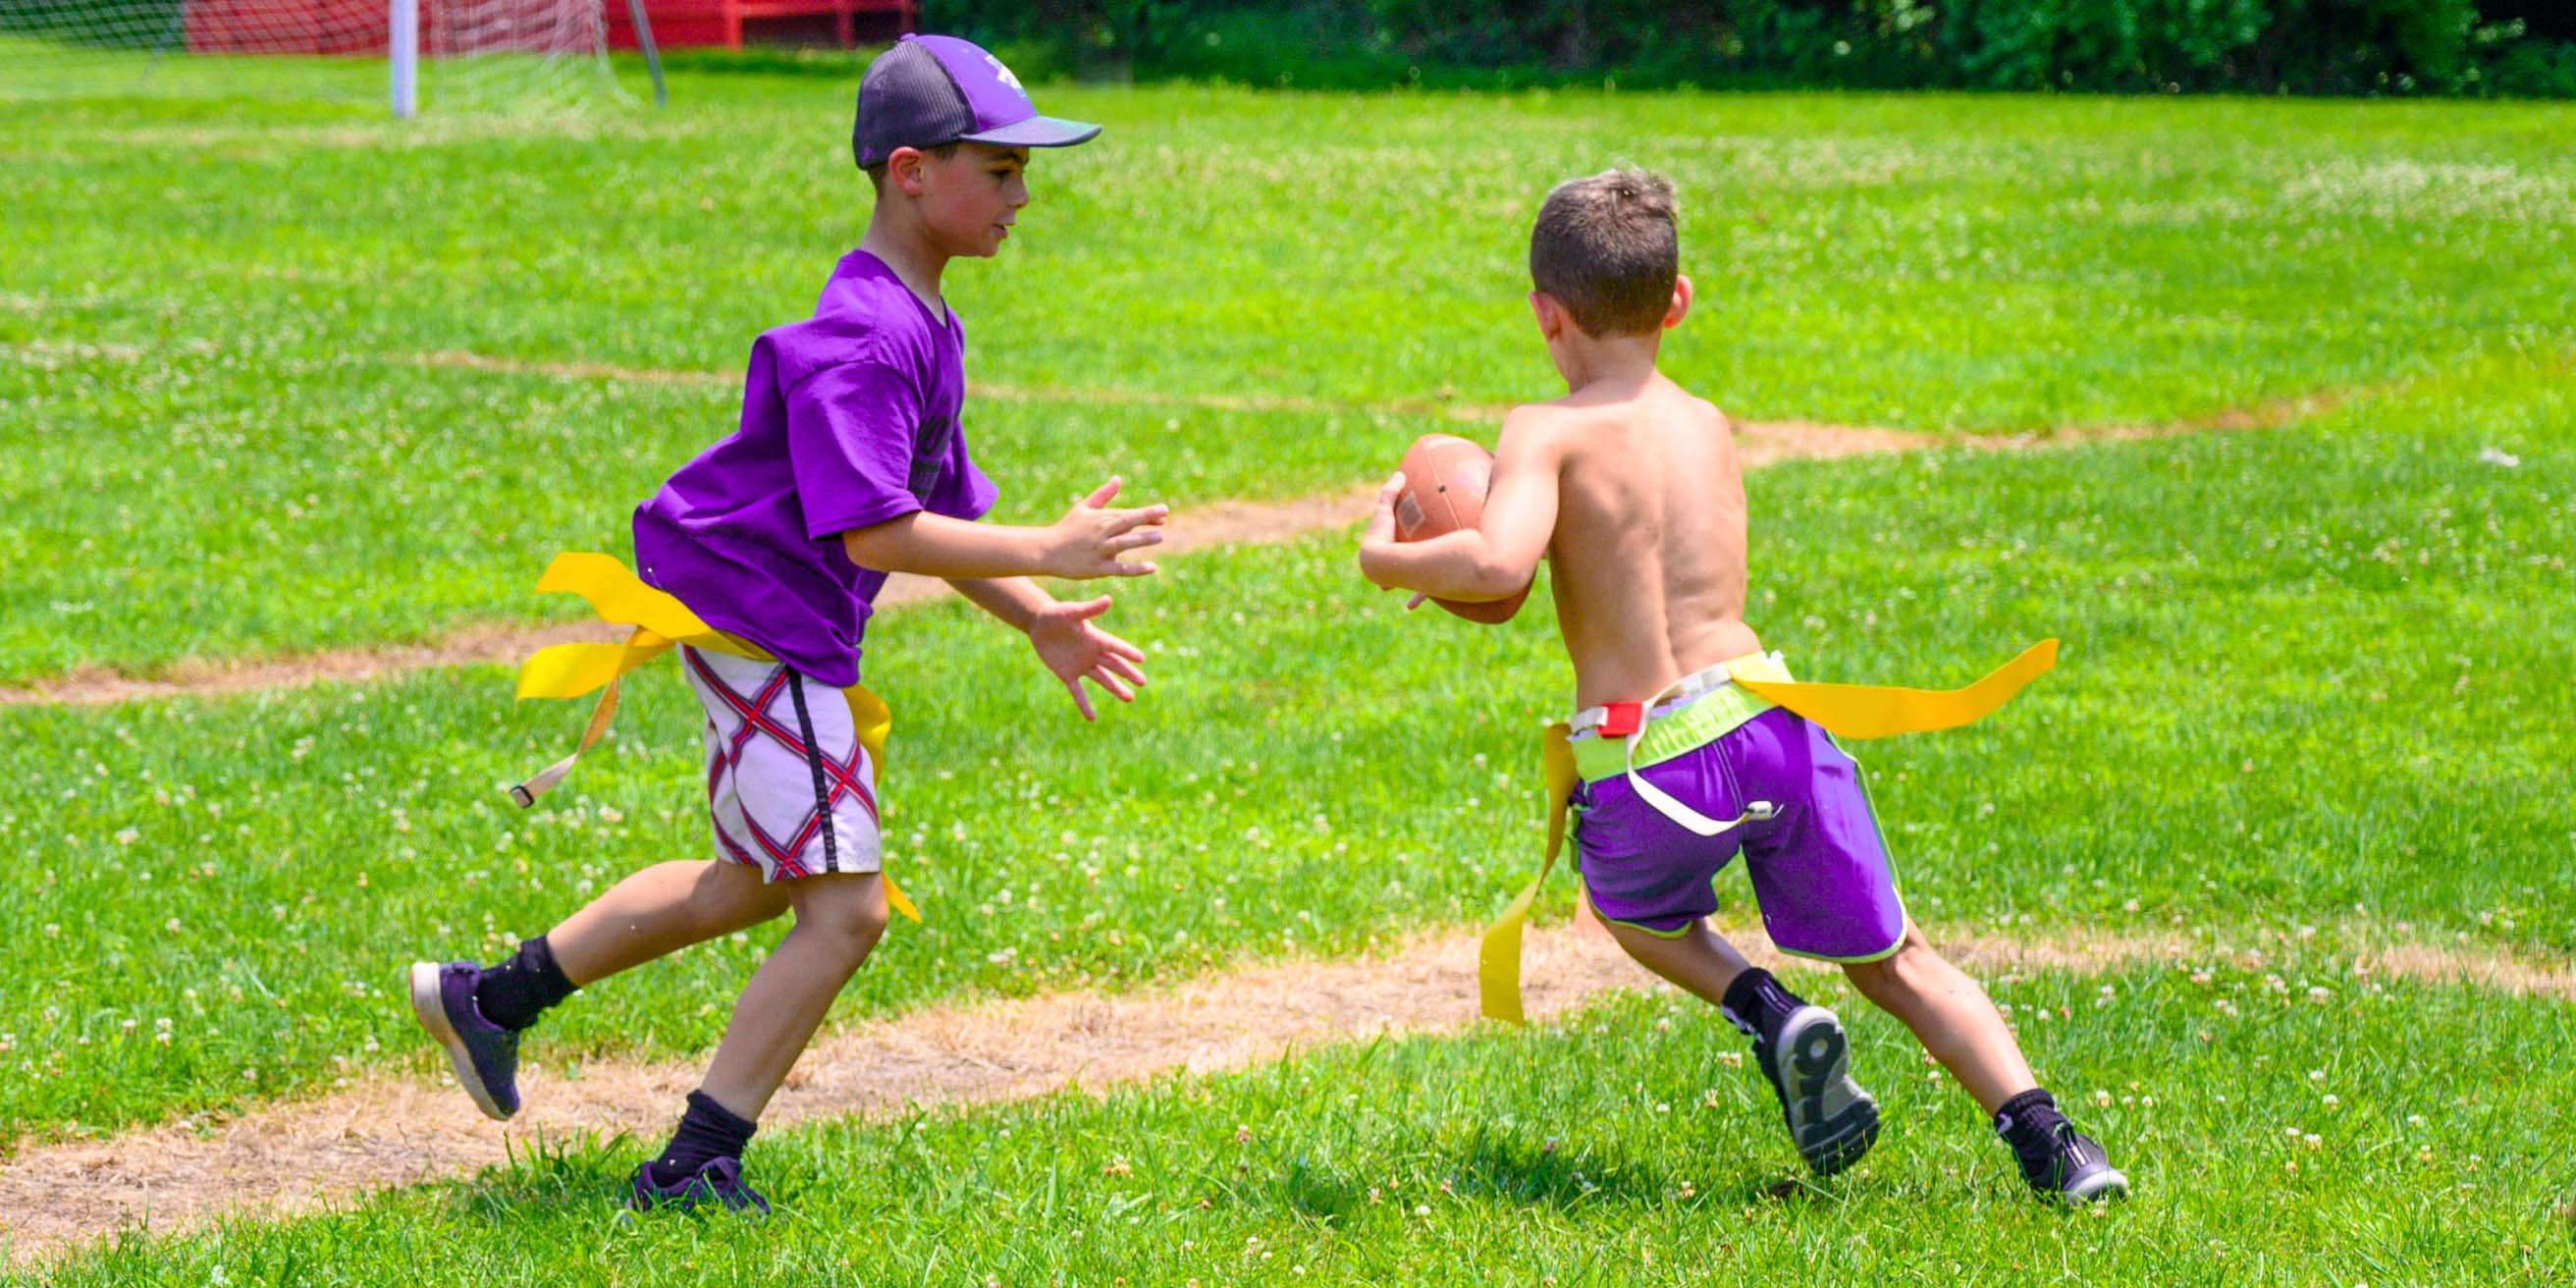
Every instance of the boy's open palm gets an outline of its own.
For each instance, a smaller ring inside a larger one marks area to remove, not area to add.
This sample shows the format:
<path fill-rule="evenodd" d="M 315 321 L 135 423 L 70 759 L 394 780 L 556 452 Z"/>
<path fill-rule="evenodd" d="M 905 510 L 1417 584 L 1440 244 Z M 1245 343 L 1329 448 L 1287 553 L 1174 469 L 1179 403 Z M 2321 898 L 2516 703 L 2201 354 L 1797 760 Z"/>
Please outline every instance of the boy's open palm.
<path fill-rule="evenodd" d="M 1084 719 L 1093 721 L 1097 716 L 1082 682 L 1086 677 L 1123 702 L 1133 702 L 1136 688 L 1147 683 L 1141 664 L 1146 654 L 1125 640 L 1099 629 L 1093 621 L 1108 610 L 1112 601 L 1106 596 L 1087 601 L 1053 603 L 1037 610 L 1027 634 L 1045 665 L 1067 688 Z"/>
<path fill-rule="evenodd" d="M 1051 528 L 1046 574 L 1073 579 L 1149 575 L 1158 569 L 1152 561 L 1128 562 L 1119 557 L 1128 551 L 1159 544 L 1164 539 L 1160 528 L 1168 516 L 1168 507 L 1158 504 L 1132 509 L 1111 509 L 1107 507 L 1121 487 L 1121 481 L 1114 477 L 1076 505 Z"/>

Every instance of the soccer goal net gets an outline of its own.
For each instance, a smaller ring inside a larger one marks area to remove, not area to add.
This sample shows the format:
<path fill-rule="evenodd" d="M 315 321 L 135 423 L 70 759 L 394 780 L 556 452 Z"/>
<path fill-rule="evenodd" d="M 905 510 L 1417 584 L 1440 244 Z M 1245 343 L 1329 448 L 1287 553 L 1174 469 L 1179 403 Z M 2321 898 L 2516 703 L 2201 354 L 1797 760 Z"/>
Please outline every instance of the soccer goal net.
<path fill-rule="evenodd" d="M 590 100 L 623 100 L 608 64 L 602 0 L 0 0 L 0 98 L 194 96 L 381 102 L 397 115 L 564 107 Z"/>

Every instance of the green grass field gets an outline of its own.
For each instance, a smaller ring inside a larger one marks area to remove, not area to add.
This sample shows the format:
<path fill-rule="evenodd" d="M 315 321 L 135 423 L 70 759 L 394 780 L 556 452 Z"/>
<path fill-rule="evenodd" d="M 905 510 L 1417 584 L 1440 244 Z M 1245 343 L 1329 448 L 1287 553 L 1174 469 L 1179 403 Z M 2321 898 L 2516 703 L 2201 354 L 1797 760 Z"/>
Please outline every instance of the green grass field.
<path fill-rule="evenodd" d="M 1813 678 L 1955 684 L 2044 634 L 2067 641 L 2063 669 L 1987 726 L 1863 749 L 1913 911 L 1938 935 L 2178 934 L 2216 946 L 2276 933 L 2292 979 L 2389 942 L 2576 961 L 2576 844 L 2564 776 L 2576 720 L 2576 256 L 2569 108 L 2456 104 L 1710 95 L 1334 96 L 1056 87 L 1047 109 L 1109 124 L 1101 144 L 1042 158 L 1023 237 L 948 279 L 970 333 L 970 432 L 1013 517 L 1040 517 L 1110 471 L 1179 503 L 1342 490 L 1384 468 L 1445 400 L 1481 406 L 1556 393 L 1520 302 L 1525 225 L 1550 180 L 1633 160 L 1676 177 L 1702 310 L 1668 349 L 1674 374 L 1740 414 L 1971 432 L 2189 420 L 2307 398 L 2280 428 L 2011 453 L 1967 450 L 1779 466 L 1755 475 L 1754 626 Z M 1241 1075 L 876 1125 L 816 1124 L 762 1137 L 760 1173 L 793 1214 L 750 1239 L 724 1223 L 619 1221 L 608 1199 L 641 1143 L 570 1147 L 473 1180 L 395 1190 L 342 1214 L 124 1244 L 47 1269 L 55 1282 L 682 1282 L 725 1272 L 932 1282 L 1681 1282 L 1709 1276 L 2004 1282 L 2083 1264 L 2118 1282 L 2549 1283 L 2570 1257 L 2566 1004 L 2466 986 L 2350 986 L 2322 1005 L 2229 970 L 2030 977 L 1998 996 L 2069 1013 L 2023 1036 L 2142 1185 L 2125 1209 L 2073 1219 L 2024 1203 L 2002 1154 L 1884 1016 L 1863 1020 L 1864 1073 L 1891 1103 L 1890 1142 L 1852 1178 L 1771 1198 L 1789 1159 L 1731 1032 L 1666 998 L 1617 999 L 1560 1028 L 1323 1051 Z M 357 108 L 169 100 L 0 101 L 11 255 L 0 268 L 0 681 L 439 637 L 465 624 L 564 617 L 526 590 L 556 548 L 623 549 L 631 505 L 736 415 L 731 378 L 757 329 L 796 316 L 866 214 L 844 135 L 850 77 L 684 75 L 670 111 L 388 124 Z M 903 610 L 872 629 L 867 677 L 895 702 L 891 863 L 930 921 L 898 926 L 838 1010 L 842 1020 L 991 995 L 1168 981 L 1271 955 L 1331 955 L 1488 917 L 1535 864 L 1534 732 L 1568 692 L 1543 601 L 1499 631 L 1404 613 L 1357 578 L 1343 533 L 1186 558 L 1117 591 L 1116 626 L 1156 651 L 1145 701 L 1085 727 L 1016 641 L 958 604 Z M 500 667 L 98 709 L 0 706 L 0 836 L 23 856 L 0 888 L 0 933 L 31 949 L 0 983 L 1 1140 L 25 1148 L 312 1094 L 364 1072 L 437 1073 L 395 990 L 410 957 L 497 955 L 639 861 L 701 853 L 694 707 L 667 666 L 639 681 L 615 741 L 540 811 L 513 810 L 498 789 L 561 753 L 580 709 L 510 702 Z M 546 1059 L 685 1055 L 707 1047 L 774 926 L 593 987 L 538 1031 Z M 1316 410 L 1210 410 L 1212 397 Z"/>
<path fill-rule="evenodd" d="M 1106 123 L 1101 144 L 1038 158 L 1035 204 L 1003 258 L 952 275 L 977 381 L 1078 395 L 1042 406 L 979 405 L 969 434 L 1005 464 L 1009 513 L 1040 514 L 1112 467 L 1176 502 L 1297 492 L 1370 476 L 1428 424 L 1367 409 L 1445 396 L 1474 405 L 1550 396 L 1553 379 L 1522 304 L 1526 225 L 1549 182 L 1620 161 L 1656 163 L 1681 184 L 1700 316 L 1674 336 L 1670 369 L 1741 415 L 1967 430 L 2166 420 L 2576 349 L 2568 311 L 2575 170 L 2564 107 L 1762 96 L 1314 96 L 1180 88 L 1057 92 L 1058 110 Z M 865 184 L 847 164 L 845 78 L 683 79 L 670 114 L 587 112 L 546 125 L 472 118 L 399 127 L 355 106 L 305 112 L 217 103 L 0 103 L 0 161 L 12 170 L 15 255 L 0 291 L 0 485 L 44 502 L 0 518 L 0 557 L 46 569 L 0 587 L 0 681 L 92 663 L 150 671 L 177 658 L 434 637 L 462 621 L 534 615 L 522 588 L 552 549 L 622 534 L 624 506 L 731 421 L 750 336 L 800 314 L 865 220 Z M 454 352 L 710 374 L 686 388 L 420 369 L 421 356 Z M 1315 398 L 1346 413 L 1250 415 L 1084 403 L 1079 391 Z M 134 553 L 119 569 L 43 556 L 111 531 Z"/>
<path fill-rule="evenodd" d="M 2076 1091 L 2082 1113 L 2144 1162 L 2132 1175 L 2152 1198 L 2082 1217 L 2031 1204 L 1956 1087 L 1927 1077 L 1916 1049 L 1881 1016 L 1865 1021 L 1856 1062 L 1886 1103 L 1889 1137 L 1856 1175 L 1804 1183 L 1733 1032 L 1698 1005 L 1646 996 L 1607 1005 L 1547 1032 L 1336 1047 L 1244 1075 L 1042 1100 L 1006 1109 L 793 1129 L 757 1147 L 799 1206 L 749 1235 L 733 1220 L 635 1220 L 612 1203 L 630 1149 L 561 1149 L 476 1180 L 397 1191 L 340 1214 L 165 1243 L 136 1242 L 68 1268 L 55 1284 L 264 1283 L 704 1282 L 732 1277 L 1076 1284 L 1555 1282 L 1561 1284 L 1862 1281 L 2018 1284 L 2077 1271 L 2085 1283 L 2555 1283 L 2568 1250 L 2566 1225 L 2541 1198 L 2576 1181 L 2562 1149 L 2574 1085 L 2563 1065 L 2522 1066 L 2521 1052 L 2575 1041 L 2564 1006 L 2401 988 L 2314 1003 L 2233 971 L 2199 984 L 2168 970 L 2101 980 L 2038 976 L 1998 988 L 2020 1016 L 2062 1009 L 2074 1018 L 2021 1026 L 2038 1068 Z"/>

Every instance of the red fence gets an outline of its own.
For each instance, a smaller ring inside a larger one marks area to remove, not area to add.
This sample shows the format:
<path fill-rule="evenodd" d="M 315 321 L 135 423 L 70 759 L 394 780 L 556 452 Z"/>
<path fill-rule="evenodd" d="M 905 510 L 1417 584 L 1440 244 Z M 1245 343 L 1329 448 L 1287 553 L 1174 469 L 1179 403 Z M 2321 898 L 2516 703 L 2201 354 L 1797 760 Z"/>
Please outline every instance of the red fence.
<path fill-rule="evenodd" d="M 646 0 L 645 6 L 655 42 L 661 48 L 705 47 L 742 48 L 748 29 L 753 38 L 770 37 L 809 43 L 826 40 L 846 49 L 857 44 L 862 30 L 879 39 L 917 29 L 917 0 Z M 638 41 L 624 0 L 606 0 L 610 47 L 632 50 Z"/>
<path fill-rule="evenodd" d="M 664 48 L 713 46 L 739 50 L 748 37 L 855 46 L 862 34 L 880 40 L 917 28 L 918 0 L 647 0 L 646 7 L 656 44 Z M 388 41 L 388 0 L 184 0 L 187 49 L 199 53 L 322 54 L 384 56 Z M 631 50 L 638 45 L 626 0 L 603 0 L 610 47 Z M 551 8 L 552 0 L 475 0 L 478 15 L 515 8 L 531 10 L 521 29 L 538 33 L 551 28 L 533 11 Z M 439 3 L 429 0 L 420 5 L 421 49 L 432 57 L 445 50 Z M 490 23 L 477 21 L 474 40 L 479 47 L 493 47 Z"/>

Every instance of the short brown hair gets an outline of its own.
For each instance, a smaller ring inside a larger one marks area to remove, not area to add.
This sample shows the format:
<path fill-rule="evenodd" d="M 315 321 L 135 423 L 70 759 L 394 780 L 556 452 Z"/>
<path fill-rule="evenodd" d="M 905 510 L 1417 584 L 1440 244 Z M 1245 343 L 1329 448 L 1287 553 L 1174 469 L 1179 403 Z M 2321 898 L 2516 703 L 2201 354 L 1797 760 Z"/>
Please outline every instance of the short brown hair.
<path fill-rule="evenodd" d="M 1533 229 L 1528 257 L 1534 288 L 1560 301 L 1585 334 L 1598 337 L 1652 333 L 1668 312 L 1678 272 L 1676 205 L 1673 186 L 1660 176 L 1642 170 L 1618 169 L 1560 184 L 1546 198 Z"/>

